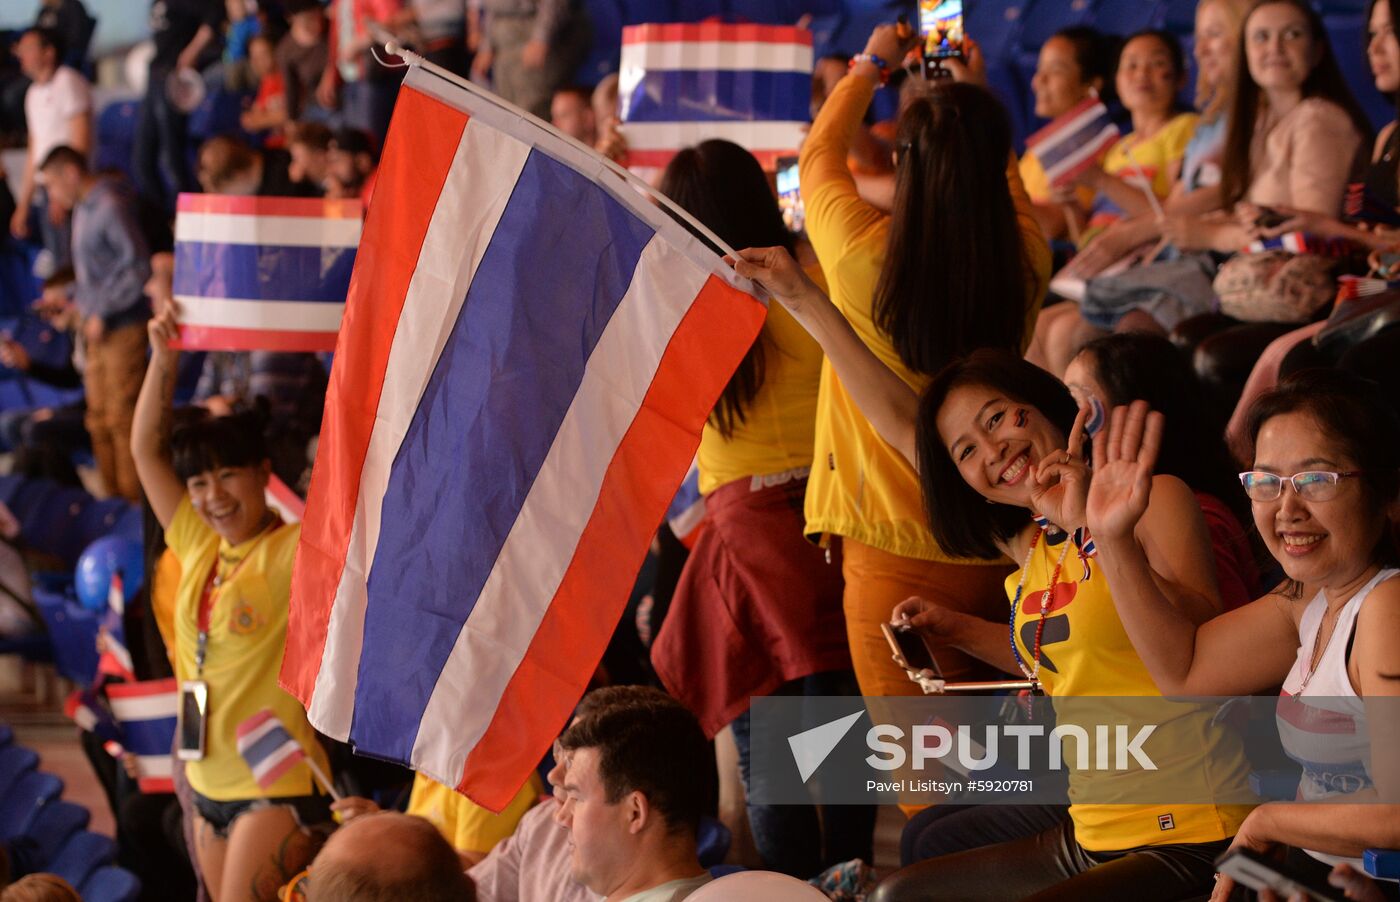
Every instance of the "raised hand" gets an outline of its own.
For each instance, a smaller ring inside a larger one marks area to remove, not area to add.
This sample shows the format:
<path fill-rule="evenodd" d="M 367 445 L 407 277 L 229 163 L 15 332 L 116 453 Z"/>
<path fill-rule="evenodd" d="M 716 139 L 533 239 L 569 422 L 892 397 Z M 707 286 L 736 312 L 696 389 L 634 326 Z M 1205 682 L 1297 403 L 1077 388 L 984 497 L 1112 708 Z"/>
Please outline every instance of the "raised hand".
<path fill-rule="evenodd" d="M 734 266 L 736 274 L 760 283 L 783 307 L 797 317 L 817 299 L 824 299 L 822 292 L 806 275 L 801 267 L 788 251 L 781 247 L 749 248 L 738 251 L 738 258 L 724 258 Z"/>
<path fill-rule="evenodd" d="M 1130 406 L 1113 408 L 1107 428 L 1095 439 L 1093 447 L 1093 476 L 1088 492 L 1086 511 L 1089 528 L 1097 540 L 1129 539 L 1148 506 L 1157 456 L 1160 449 L 1164 420 L 1161 414 L 1150 410 L 1146 402 L 1134 401 Z"/>
<path fill-rule="evenodd" d="M 1091 409 L 1085 406 L 1079 410 L 1071 430 L 1066 449 L 1053 452 L 1031 465 L 1028 476 L 1033 509 L 1062 529 L 1072 530 L 1086 524 L 1086 506 L 1090 483 L 1088 465 L 1083 453 Z"/>

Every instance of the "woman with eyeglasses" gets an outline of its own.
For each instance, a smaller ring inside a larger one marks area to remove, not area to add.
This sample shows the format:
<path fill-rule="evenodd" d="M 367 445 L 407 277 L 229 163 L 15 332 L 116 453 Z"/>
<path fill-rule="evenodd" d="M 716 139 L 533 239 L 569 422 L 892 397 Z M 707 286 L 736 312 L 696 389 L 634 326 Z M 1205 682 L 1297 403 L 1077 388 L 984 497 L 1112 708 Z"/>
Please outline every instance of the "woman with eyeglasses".
<path fill-rule="evenodd" d="M 1271 594 L 1202 624 L 1190 622 L 1165 595 L 1142 539 L 1140 520 L 1152 493 L 1151 474 L 1162 439 L 1162 419 L 1141 402 L 1114 410 L 1106 437 L 1099 437 L 1085 513 L 1123 626 L 1159 688 L 1167 695 L 1200 696 L 1247 695 L 1283 687 L 1277 709 L 1285 751 L 1304 768 L 1297 797 L 1314 804 L 1269 803 L 1256 808 L 1240 827 L 1233 845 L 1263 851 L 1286 846 L 1288 863 L 1324 883 L 1331 866 L 1346 860 L 1359 870 L 1363 849 L 1400 847 L 1400 760 L 1395 744 L 1400 697 L 1400 579 L 1400 558 L 1391 531 L 1400 485 L 1400 421 L 1372 385 L 1337 371 L 1311 370 L 1288 380 L 1255 403 L 1246 427 L 1254 468 L 1240 475 L 1258 531 L 1288 577 Z M 1232 890 L 1232 880 L 1221 878 L 1213 900 L 1223 902 Z M 1400 899 L 1391 881 L 1382 890 Z"/>
<path fill-rule="evenodd" d="M 1248 773 L 1240 748 L 1205 711 L 1165 701 L 1127 638 L 1084 523 L 1084 427 L 1089 417 L 1059 380 L 1009 350 L 984 348 L 957 359 L 934 376 L 920 397 L 877 356 L 782 248 L 741 250 L 735 271 L 757 280 L 817 339 L 853 401 L 887 443 L 917 468 L 932 532 L 940 546 L 965 557 L 1009 556 L 1021 566 L 1004 580 L 1004 600 L 996 620 L 956 611 L 921 598 L 905 598 L 891 613 L 893 626 L 917 630 L 929 640 L 1036 683 L 1049 697 L 1141 696 L 1155 713 L 1168 750 L 1156 772 L 1183 799 L 1221 798 L 1220 803 L 1175 805 L 1103 804 L 1103 800 L 1142 798 L 1141 772 L 1123 775 L 1074 769 L 1070 775 L 1072 805 L 973 805 L 955 813 L 937 857 L 911 865 L 882 881 L 872 902 L 941 898 L 965 900 L 1177 900 L 1208 892 L 1215 862 L 1250 809 L 1230 802 L 1241 797 Z M 1222 610 L 1208 535 L 1192 492 L 1176 477 L 1161 475 L 1143 531 L 1186 622 L 1205 623 Z M 1142 708 L 1129 705 L 1123 716 L 1130 720 Z"/>

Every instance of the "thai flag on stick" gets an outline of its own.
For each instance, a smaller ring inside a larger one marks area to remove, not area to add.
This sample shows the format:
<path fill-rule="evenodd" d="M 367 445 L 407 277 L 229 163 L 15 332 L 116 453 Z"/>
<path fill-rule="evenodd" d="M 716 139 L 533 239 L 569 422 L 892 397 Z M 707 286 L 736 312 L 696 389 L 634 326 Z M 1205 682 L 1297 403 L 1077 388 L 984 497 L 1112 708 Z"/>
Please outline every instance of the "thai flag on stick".
<path fill-rule="evenodd" d="M 766 311 L 717 254 L 638 192 L 609 162 L 512 106 L 417 64 L 400 90 L 341 330 L 295 568 L 282 685 L 304 703 L 315 728 L 368 754 L 412 766 L 497 812 L 509 802 L 565 723 L 609 641 L 656 529 L 694 457 L 705 418 L 760 329 Z"/>
<path fill-rule="evenodd" d="M 283 776 L 299 763 L 305 763 L 321 786 L 335 798 L 340 798 L 331 782 L 288 731 L 271 709 L 265 709 L 241 722 L 236 729 L 236 744 L 239 752 L 250 768 L 259 787 L 267 791 Z"/>
<path fill-rule="evenodd" d="M 180 305 L 181 347 L 199 350 L 329 351 L 334 347 L 361 229 L 362 210 L 359 201 L 183 194 L 179 196 L 175 229 L 174 296 Z"/>
<path fill-rule="evenodd" d="M 99 685 L 105 678 L 130 682 L 136 679 L 132 657 L 124 641 L 123 615 L 124 611 L 124 587 L 120 572 L 113 572 L 109 586 L 109 606 L 99 626 L 98 642 L 99 652 L 97 679 Z"/>
<path fill-rule="evenodd" d="M 121 728 L 121 741 L 125 751 L 136 756 L 139 788 L 146 793 L 174 793 L 172 749 L 178 716 L 178 682 L 173 678 L 159 680 L 128 683 L 108 683 L 106 691 L 113 715 Z"/>
<path fill-rule="evenodd" d="M 704 23 L 696 24 L 648 24 L 623 28 L 619 81 L 622 131 L 628 145 L 628 166 L 663 167 L 678 150 L 714 138 L 727 139 L 746 148 L 771 170 L 777 157 L 795 153 L 803 138 L 803 127 L 809 121 L 813 56 L 811 32 L 796 27 Z"/>
<path fill-rule="evenodd" d="M 1089 97 L 1029 137 L 1026 142 L 1027 152 L 1033 154 L 1041 164 L 1051 185 L 1058 188 L 1067 186 L 1079 175 L 1095 164 L 1120 137 L 1120 131 L 1110 117 L 1107 107 L 1095 97 Z"/>

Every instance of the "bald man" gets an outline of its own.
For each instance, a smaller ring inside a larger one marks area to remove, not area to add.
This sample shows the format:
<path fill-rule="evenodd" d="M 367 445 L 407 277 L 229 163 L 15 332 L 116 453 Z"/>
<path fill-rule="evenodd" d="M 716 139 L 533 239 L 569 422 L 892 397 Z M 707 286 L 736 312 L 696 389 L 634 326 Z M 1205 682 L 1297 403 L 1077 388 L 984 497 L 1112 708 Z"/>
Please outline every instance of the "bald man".
<path fill-rule="evenodd" d="M 429 821 L 391 811 L 360 816 L 334 833 L 314 861 L 308 877 L 307 902 L 391 902 L 411 899 L 415 902 L 476 902 L 473 883 L 463 872 L 457 854 Z"/>

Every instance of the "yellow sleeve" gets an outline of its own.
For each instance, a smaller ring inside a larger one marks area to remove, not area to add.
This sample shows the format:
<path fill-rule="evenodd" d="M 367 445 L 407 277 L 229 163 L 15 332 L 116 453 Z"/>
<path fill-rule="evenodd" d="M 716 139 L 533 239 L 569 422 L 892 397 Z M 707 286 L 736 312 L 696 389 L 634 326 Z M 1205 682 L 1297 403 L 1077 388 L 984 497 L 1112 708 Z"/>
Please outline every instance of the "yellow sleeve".
<path fill-rule="evenodd" d="M 173 549 L 167 548 L 157 561 L 150 594 L 152 611 L 167 655 L 173 669 L 175 665 L 173 650 L 175 641 L 174 628 L 175 607 L 182 570 L 180 562 Z"/>
<path fill-rule="evenodd" d="M 165 539 L 167 546 L 181 561 L 206 538 L 211 529 L 199 516 L 193 507 L 188 494 L 181 499 L 169 525 L 165 531 Z"/>
<path fill-rule="evenodd" d="M 543 784 L 537 773 L 532 773 L 530 778 L 507 806 L 500 814 L 494 814 L 463 796 L 453 793 L 456 809 L 452 818 L 454 827 L 451 843 L 459 852 L 488 853 L 501 841 L 512 834 L 525 814 L 538 800 L 543 790 Z"/>
<path fill-rule="evenodd" d="M 799 159 L 800 190 L 805 212 L 807 233 L 823 265 L 830 265 L 841 257 L 852 241 L 875 230 L 884 238 L 880 228 L 887 218 L 885 214 L 861 199 L 847 163 L 851 142 L 873 97 L 876 86 L 869 78 L 849 74 L 842 78 L 823 105 L 803 144 Z"/>
<path fill-rule="evenodd" d="M 1031 201 L 1022 180 L 1017 159 L 1014 153 L 1010 156 L 1006 174 L 1008 186 L 1016 211 L 1021 237 L 1027 287 L 1027 325 L 1024 334 L 1022 351 L 1026 349 L 1030 343 L 1051 275 L 1052 263 L 1052 253 L 1035 217 Z"/>

